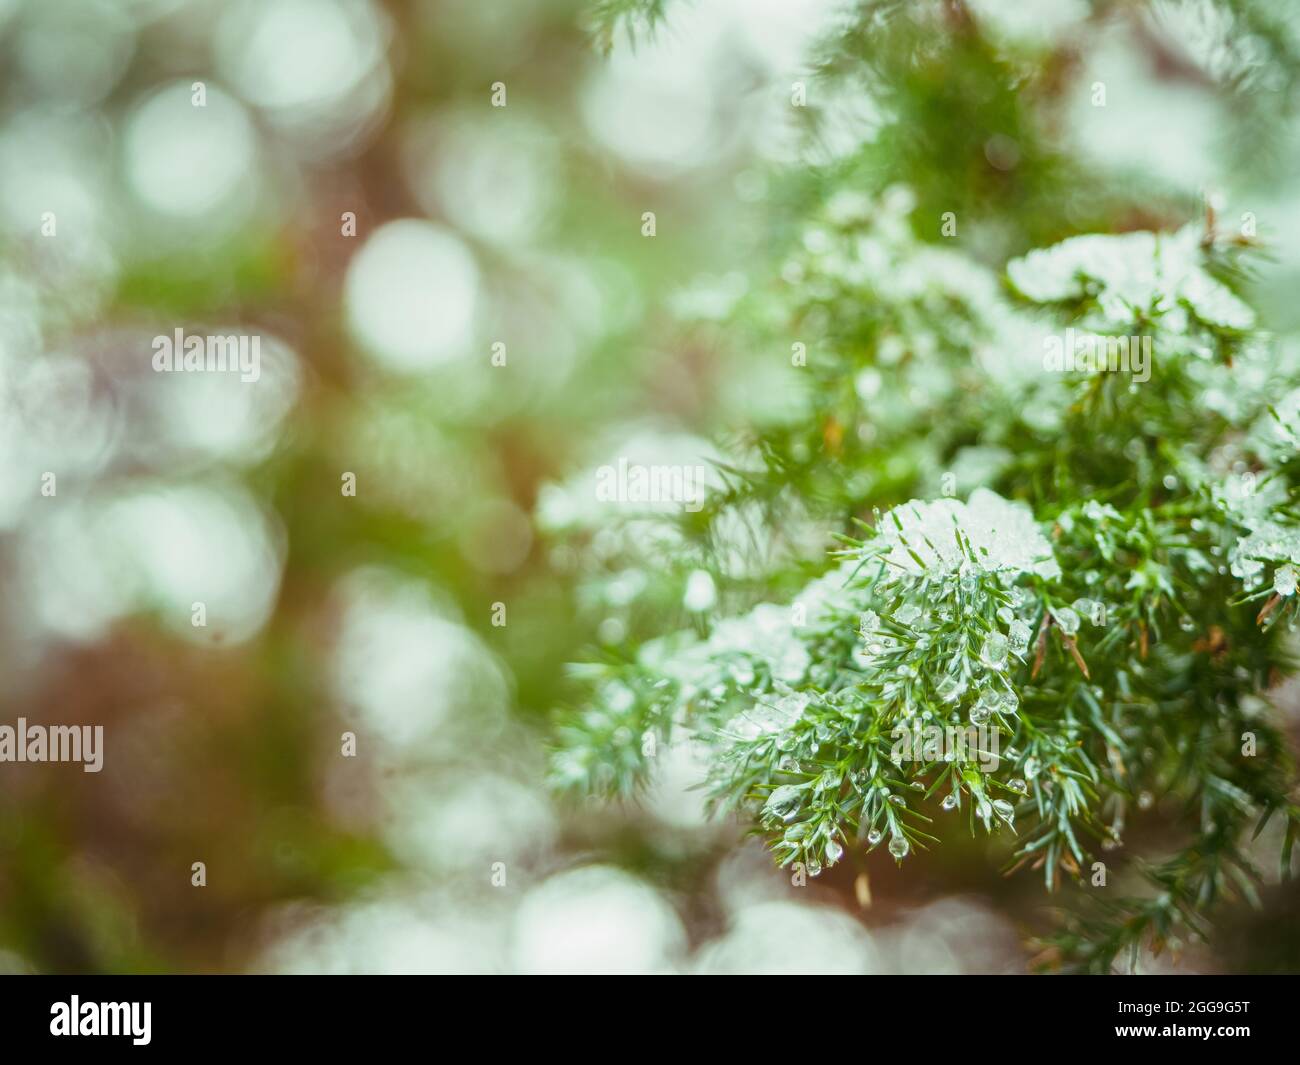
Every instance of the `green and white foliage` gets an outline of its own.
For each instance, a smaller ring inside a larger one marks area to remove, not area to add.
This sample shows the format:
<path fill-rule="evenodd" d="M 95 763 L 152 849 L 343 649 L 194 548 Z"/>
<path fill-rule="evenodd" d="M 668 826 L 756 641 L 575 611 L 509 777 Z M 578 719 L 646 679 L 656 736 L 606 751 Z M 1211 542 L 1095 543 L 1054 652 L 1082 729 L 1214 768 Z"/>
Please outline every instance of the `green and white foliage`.
<path fill-rule="evenodd" d="M 762 602 L 735 616 L 713 611 L 706 629 L 650 640 L 623 659 L 575 668 L 591 696 L 565 720 L 554 769 L 558 784 L 601 792 L 634 792 L 652 767 L 643 736 L 690 737 L 709 751 L 709 787 L 718 807 L 754 819 L 781 864 L 801 863 L 809 873 L 882 846 L 900 861 L 941 841 L 957 821 L 1008 841 L 994 849 L 1008 867 L 1033 866 L 1050 889 L 1080 882 L 1100 852 L 1141 872 L 1151 892 L 1104 904 L 1127 915 L 1104 940 L 1078 932 L 1097 900 L 1080 896 L 1054 950 L 1076 965 L 1104 969 L 1151 931 L 1160 940 L 1194 934 L 1208 905 L 1249 890 L 1260 874 L 1246 852 L 1251 829 L 1274 814 L 1284 820 L 1285 867 L 1300 812 L 1290 798 L 1292 763 L 1263 696 L 1288 665 L 1277 621 L 1293 622 L 1300 529 L 1292 501 L 1294 403 L 1279 386 L 1293 371 L 1288 355 L 1254 331 L 1251 309 L 1209 271 L 1213 254 L 1193 232 L 1076 238 L 1008 265 L 1016 306 L 981 268 L 955 252 L 918 247 L 902 226 L 838 199 L 804 237 L 793 318 L 819 314 L 836 356 L 817 368 L 803 426 L 781 425 L 763 440 L 772 464 L 710 500 L 715 518 L 780 479 L 819 514 L 837 506 L 844 535 L 833 566 L 784 603 Z M 1149 381 L 1107 369 L 1050 374 L 1013 346 L 1040 343 L 1052 329 L 1156 337 Z M 1127 825 L 1159 800 L 1182 842 L 1171 860 L 1154 866 L 1123 850 Z M 863 508 L 902 489 L 937 483 L 972 450 L 995 459 L 972 465 L 984 482 L 962 498 L 915 499 L 875 512 Z M 1245 732 L 1259 739 L 1251 756 L 1241 754 Z M 862 428 L 891 425 L 885 440 Z"/>
<path fill-rule="evenodd" d="M 1057 892 L 1062 915 L 1040 956 L 1045 964 L 1097 972 L 1210 933 L 1219 908 L 1252 899 L 1268 879 L 1288 875 L 1300 820 L 1294 763 L 1269 693 L 1295 669 L 1289 646 L 1300 579 L 1300 372 L 1295 346 L 1263 331 L 1240 282 L 1256 244 L 1203 221 L 1152 231 L 1076 235 L 992 266 L 957 241 L 944 242 L 932 204 L 944 181 L 925 170 L 927 142 L 886 123 L 862 156 L 871 164 L 821 170 L 778 276 L 753 287 L 733 315 L 748 360 L 787 359 L 791 343 L 803 343 L 807 357 L 787 370 L 794 402 L 785 414 L 719 432 L 721 487 L 675 524 L 683 551 L 718 591 L 705 611 L 665 613 L 659 631 L 574 668 L 575 700 L 560 722 L 552 773 L 557 786 L 584 793 L 634 795 L 654 769 L 655 741 L 700 744 L 714 804 L 764 835 L 778 863 L 816 873 L 883 848 L 906 875 L 919 853 L 970 831 L 987 839 L 988 861 Z M 867 69 L 900 124 L 931 60 L 969 67 L 990 83 L 1007 71 L 971 34 L 917 41 L 883 18 L 880 33 L 913 44 L 907 56 L 870 50 L 851 28 L 822 71 L 843 81 Z M 1017 99 L 991 95 L 969 106 L 1005 106 L 1028 154 L 1017 174 L 1040 192 L 1062 179 Z M 1071 368 L 1044 358 L 1083 341 L 1102 352 L 1143 352 L 1142 370 L 1103 357 Z M 762 553 L 743 573 L 725 562 L 735 539 L 798 546 Z M 1012 227 L 1019 234 L 1053 230 L 1043 197 Z M 1000 187 L 968 198 L 971 209 L 998 210 Z M 1103 854 L 1115 885 L 1099 891 L 1091 876 Z M 824 528 L 822 563 L 809 563 L 806 539 Z M 641 566 L 649 590 L 668 578 L 654 559 Z M 880 173 L 919 175 L 917 188 L 878 181 Z M 906 19 L 893 4 L 863 5 L 862 27 L 876 9 Z M 911 119 L 942 122 L 959 100 Z M 1275 847 L 1267 870 L 1256 837 Z"/>

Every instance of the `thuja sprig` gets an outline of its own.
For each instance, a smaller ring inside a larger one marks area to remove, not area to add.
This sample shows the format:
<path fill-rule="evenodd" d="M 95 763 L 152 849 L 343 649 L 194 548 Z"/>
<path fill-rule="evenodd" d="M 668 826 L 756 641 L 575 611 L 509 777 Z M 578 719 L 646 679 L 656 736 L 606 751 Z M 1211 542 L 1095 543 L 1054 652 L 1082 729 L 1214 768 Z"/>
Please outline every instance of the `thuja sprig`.
<path fill-rule="evenodd" d="M 756 283 L 735 324 L 744 351 L 808 349 L 795 413 L 739 432 L 744 451 L 716 496 L 679 528 L 722 584 L 735 517 L 747 515 L 746 540 L 795 544 L 786 527 L 806 518 L 839 533 L 874 515 L 829 573 L 795 594 L 806 553 L 747 551 L 752 610 L 720 609 L 700 619 L 701 633 L 651 642 L 589 682 L 585 704 L 571 713 L 558 761 L 575 787 L 601 773 L 615 789 L 634 790 L 650 768 L 629 737 L 686 733 L 709 746 L 711 793 L 719 807 L 746 815 L 771 842 L 777 861 L 816 869 L 883 846 L 901 861 L 955 828 L 959 809 L 971 827 L 1017 832 L 1008 870 L 1034 870 L 1068 907 L 1044 962 L 1100 972 L 1211 933 L 1217 907 L 1251 899 L 1261 878 L 1250 839 L 1265 823 L 1281 823 L 1280 869 L 1289 874 L 1297 823 L 1294 765 L 1265 693 L 1294 667 L 1282 636 L 1295 623 L 1300 575 L 1300 388 L 1296 352 L 1270 344 L 1238 291 L 1243 252 L 1253 248 L 1207 218 L 1177 231 L 1082 235 L 1011 261 L 1004 291 L 995 273 L 932 235 L 932 218 L 955 203 L 963 219 L 1001 194 L 958 188 L 927 164 L 927 145 L 942 145 L 945 176 L 957 143 L 983 166 L 986 128 L 1018 128 L 1017 218 L 998 213 L 998 226 L 1027 234 L 1061 233 L 1056 187 L 1030 210 L 1022 194 L 1054 169 L 1020 87 L 973 17 L 949 40 L 941 25 L 963 5 L 860 4 L 859 18 L 826 42 L 820 68 L 830 87 L 864 79 L 886 105 L 882 128 L 852 161 L 804 173 L 792 247 L 771 286 Z M 1144 373 L 1048 370 L 1035 356 L 1069 331 L 1152 344 Z M 982 728 L 1000 747 L 996 767 L 979 746 L 898 758 L 898 724 Z M 1133 871 L 1124 897 L 1093 887 L 1098 864 Z M 999 91 L 965 95 L 947 71 L 978 68 Z M 1134 823 L 1160 828 L 1160 861 L 1132 847 Z M 878 175 L 902 173 L 914 188 L 882 187 Z M 936 93 L 945 106 L 907 110 Z M 1153 199 L 1146 217 L 1174 217 Z"/>

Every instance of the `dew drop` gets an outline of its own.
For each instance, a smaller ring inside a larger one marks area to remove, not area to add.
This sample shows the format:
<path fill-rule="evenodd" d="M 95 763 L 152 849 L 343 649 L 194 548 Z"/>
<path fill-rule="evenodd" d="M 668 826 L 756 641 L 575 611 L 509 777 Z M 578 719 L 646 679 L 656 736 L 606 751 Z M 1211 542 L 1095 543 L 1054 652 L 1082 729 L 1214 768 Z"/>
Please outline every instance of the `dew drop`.
<path fill-rule="evenodd" d="M 1289 597 L 1295 594 L 1297 586 L 1297 580 L 1300 575 L 1295 566 L 1288 563 L 1278 567 L 1274 574 L 1273 588 L 1275 593 L 1284 597 Z"/>
<path fill-rule="evenodd" d="M 991 669 L 1000 670 L 1006 665 L 1009 646 L 1008 636 L 996 631 L 989 634 L 985 641 L 981 653 L 981 661 Z"/>
<path fill-rule="evenodd" d="M 1015 621 L 1010 624 L 1008 635 L 1008 645 L 1010 650 L 1017 655 L 1023 655 L 1028 648 L 1032 633 L 1030 628 L 1025 622 Z"/>
<path fill-rule="evenodd" d="M 1069 607 L 1059 607 L 1052 611 L 1055 622 L 1066 636 L 1073 636 L 1079 631 L 1080 618 L 1077 612 Z"/>
<path fill-rule="evenodd" d="M 799 810 L 801 803 L 800 789 L 791 785 L 784 785 L 775 789 L 769 796 L 763 808 L 764 812 L 785 821 L 791 821 Z"/>

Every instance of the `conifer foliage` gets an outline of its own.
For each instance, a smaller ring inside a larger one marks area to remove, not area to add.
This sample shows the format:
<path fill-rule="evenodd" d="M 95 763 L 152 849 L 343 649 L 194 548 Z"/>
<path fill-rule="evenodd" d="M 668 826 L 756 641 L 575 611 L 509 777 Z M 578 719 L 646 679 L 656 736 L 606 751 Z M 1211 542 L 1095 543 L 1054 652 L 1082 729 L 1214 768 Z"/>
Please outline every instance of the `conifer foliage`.
<path fill-rule="evenodd" d="M 631 796 L 647 781 L 662 745 L 688 741 L 704 751 L 712 800 L 764 835 L 778 864 L 811 874 L 883 847 L 906 879 L 911 858 L 966 831 L 988 836 L 987 858 L 1015 876 L 1036 876 L 1061 910 L 1038 955 L 1045 966 L 1104 973 L 1208 935 L 1225 908 L 1252 902 L 1262 882 L 1288 876 L 1300 817 L 1293 760 L 1272 692 L 1292 672 L 1299 564 L 1300 391 L 1295 347 L 1267 331 L 1245 285 L 1261 249 L 1253 231 L 1102 168 L 1066 161 L 1049 131 L 1075 56 L 1058 44 L 1008 47 L 978 5 L 861 3 L 820 47 L 810 144 L 838 104 L 863 92 L 879 105 L 877 125 L 847 154 L 786 168 L 777 262 L 733 310 L 727 327 L 748 358 L 787 360 L 793 413 L 717 430 L 716 483 L 698 513 L 655 517 L 661 533 L 630 537 L 629 557 L 687 595 L 688 611 L 660 613 L 660 633 L 574 665 L 574 700 L 558 723 L 552 773 L 557 788 Z M 1241 123 L 1289 106 L 1297 44 L 1264 4 L 1219 3 L 1222 92 L 1242 97 Z M 661 5 L 603 5 L 605 34 L 616 34 L 620 16 L 667 18 Z M 1085 24 L 1147 17 L 1140 5 L 1094 4 Z M 800 553 L 792 528 L 825 530 L 823 553 Z M 1015 182 L 1001 172 L 998 135 L 1016 144 Z M 960 236 L 979 227 L 996 235 L 978 244 Z M 1273 841 L 1265 869 L 1257 837 Z"/>

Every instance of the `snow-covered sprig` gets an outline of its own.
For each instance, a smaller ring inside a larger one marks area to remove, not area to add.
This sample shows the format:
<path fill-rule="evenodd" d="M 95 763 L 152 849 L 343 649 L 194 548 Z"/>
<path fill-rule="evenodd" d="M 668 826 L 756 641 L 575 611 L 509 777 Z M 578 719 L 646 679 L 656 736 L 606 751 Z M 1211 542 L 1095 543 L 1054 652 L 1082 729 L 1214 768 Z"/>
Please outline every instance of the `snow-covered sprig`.
<path fill-rule="evenodd" d="M 670 724 L 689 728 L 719 752 L 711 777 L 714 796 L 723 807 L 756 804 L 755 813 L 778 835 L 774 843 L 783 862 L 801 861 L 810 872 L 834 862 L 848 840 L 859 838 L 868 850 L 887 841 L 897 859 L 929 841 L 919 800 L 943 791 L 945 811 L 966 803 L 987 829 L 1014 822 L 1014 804 L 1025 792 L 1004 764 L 1006 739 L 1015 731 L 1019 700 L 1011 675 L 1026 659 L 1039 606 L 1018 580 L 1049 581 L 1060 575 L 1050 545 L 1026 508 L 983 490 L 968 500 L 914 501 L 880 517 L 875 535 L 787 605 L 762 603 L 743 615 L 718 621 L 707 638 L 674 637 L 646 644 L 628 670 L 640 679 L 603 680 L 595 692 L 601 705 L 576 715 L 569 746 L 557 762 L 557 777 L 575 785 L 636 787 L 636 741 L 642 729 Z M 918 733 L 924 728 L 972 738 L 968 746 L 900 751 L 900 728 Z M 596 748 L 572 739 L 593 728 L 620 753 L 616 773 L 573 753 Z M 583 773 L 595 771 L 604 778 L 583 782 Z"/>
<path fill-rule="evenodd" d="M 1255 312 L 1237 295 L 1238 255 L 1251 245 L 1208 223 L 1173 232 L 1073 237 L 1008 265 L 1012 302 L 971 250 L 994 257 L 1000 231 L 1017 247 L 1070 224 L 1040 178 L 1062 179 L 1035 142 L 1035 122 L 1019 124 L 1014 207 L 977 237 L 967 225 L 963 185 L 930 172 L 966 173 L 924 146 L 957 143 L 992 107 L 953 96 L 927 113 L 951 120 L 945 134 L 894 136 L 894 116 L 860 153 L 864 167 L 803 177 L 777 239 L 794 244 L 769 285 L 756 278 L 739 301 L 744 367 L 780 365 L 789 380 L 745 425 L 761 463 L 705 505 L 694 528 L 708 536 L 724 511 L 791 498 L 827 529 L 844 532 L 876 506 L 886 510 L 829 575 L 826 608 L 802 616 L 788 595 L 806 558 L 754 569 L 743 609 L 734 586 L 698 615 L 700 631 L 643 645 L 633 661 L 611 666 L 635 696 L 596 684 L 592 698 L 624 707 L 591 720 L 625 739 L 646 719 L 689 728 L 710 746 L 712 796 L 762 828 L 781 862 L 818 869 L 881 848 L 900 860 L 950 833 L 959 807 L 972 824 L 1017 833 L 1010 865 L 1031 867 L 1051 888 L 1085 878 L 1102 851 L 1150 890 L 1129 900 L 1090 890 L 1067 901 L 1076 915 L 1098 902 L 1106 909 L 1057 940 L 1050 960 L 1107 971 L 1121 953 L 1195 934 L 1204 910 L 1258 880 L 1245 853 L 1251 827 L 1282 811 L 1284 869 L 1300 827 L 1291 756 L 1261 697 L 1289 665 L 1272 627 L 1293 605 L 1291 488 L 1297 483 L 1297 350 L 1257 330 Z M 903 99 L 955 57 L 913 5 L 868 5 L 827 68 L 849 80 L 865 73 Z M 1074 342 L 1139 338 L 1151 363 L 1127 372 L 1058 373 L 1043 355 L 1064 348 L 1070 328 Z M 971 748 L 895 758 L 898 725 L 981 728 L 1001 747 L 998 766 Z M 1156 868 L 1119 849 L 1157 838 L 1181 850 Z M 1179 205 L 1144 195 L 1131 213 L 1167 217 Z M 915 175 L 915 192 L 873 184 L 884 173 Z M 1019 79 L 995 100 L 1020 108 L 1032 97 Z M 1278 598 L 1273 610 L 1242 609 L 1242 598 Z M 980 191 L 980 215 L 999 198 Z"/>
<path fill-rule="evenodd" d="M 981 488 L 973 492 L 967 504 L 951 497 L 928 502 L 915 500 L 889 511 L 878 523 L 879 536 L 865 554 L 911 576 L 938 579 L 958 577 L 977 571 L 1013 578 L 1026 573 L 1050 579 L 1061 575 L 1050 545 L 1026 504 L 1011 503 L 990 490 Z"/>
<path fill-rule="evenodd" d="M 1256 619 L 1262 624 L 1272 625 L 1285 617 L 1293 626 L 1297 618 L 1296 590 L 1300 575 L 1300 508 L 1295 503 L 1283 477 L 1257 474 L 1247 471 L 1208 485 L 1208 495 L 1213 505 L 1212 515 L 1221 523 L 1228 540 L 1226 553 L 1227 571 L 1241 583 L 1242 601 L 1266 600 Z"/>
<path fill-rule="evenodd" d="M 1260 622 L 1272 622 L 1286 616 L 1293 625 L 1297 615 L 1296 591 L 1300 578 L 1300 522 L 1294 513 L 1280 509 L 1274 516 L 1257 522 L 1246 535 L 1239 537 L 1230 552 L 1230 572 L 1240 579 L 1249 599 L 1267 599 L 1257 617 Z"/>
<path fill-rule="evenodd" d="M 873 536 L 846 553 L 850 584 L 831 606 L 841 617 L 810 644 L 818 661 L 837 663 L 826 688 L 787 692 L 769 704 L 740 712 L 721 732 L 726 746 L 714 788 L 735 803 L 750 795 L 761 799 L 760 820 L 777 836 L 773 845 L 783 863 L 802 862 L 810 872 L 837 860 L 846 840 L 860 840 L 868 851 L 887 842 L 896 860 L 931 841 L 921 803 L 940 793 L 944 812 L 968 806 L 990 832 L 998 822 L 1010 827 L 1028 786 L 1003 764 L 1019 757 L 1007 740 L 1018 730 L 1019 697 L 1012 676 L 1025 665 L 1040 605 L 1018 581 L 1049 582 L 1060 575 L 1048 541 L 1027 508 L 981 490 L 968 500 L 912 501 L 878 518 Z M 857 610 L 853 641 L 843 637 Z"/>
<path fill-rule="evenodd" d="M 1025 298 L 1040 304 L 1090 305 L 1096 308 L 1099 327 L 1126 328 L 1136 322 L 1160 318 L 1168 332 L 1187 334 L 1197 327 L 1217 333 L 1239 334 L 1254 328 L 1255 315 L 1252 309 L 1205 269 L 1201 227 L 1189 225 L 1173 234 L 1138 232 L 1119 235 L 1088 235 L 1070 238 L 1050 247 L 1034 251 L 1008 264 L 1007 275 L 1014 289 Z"/>

